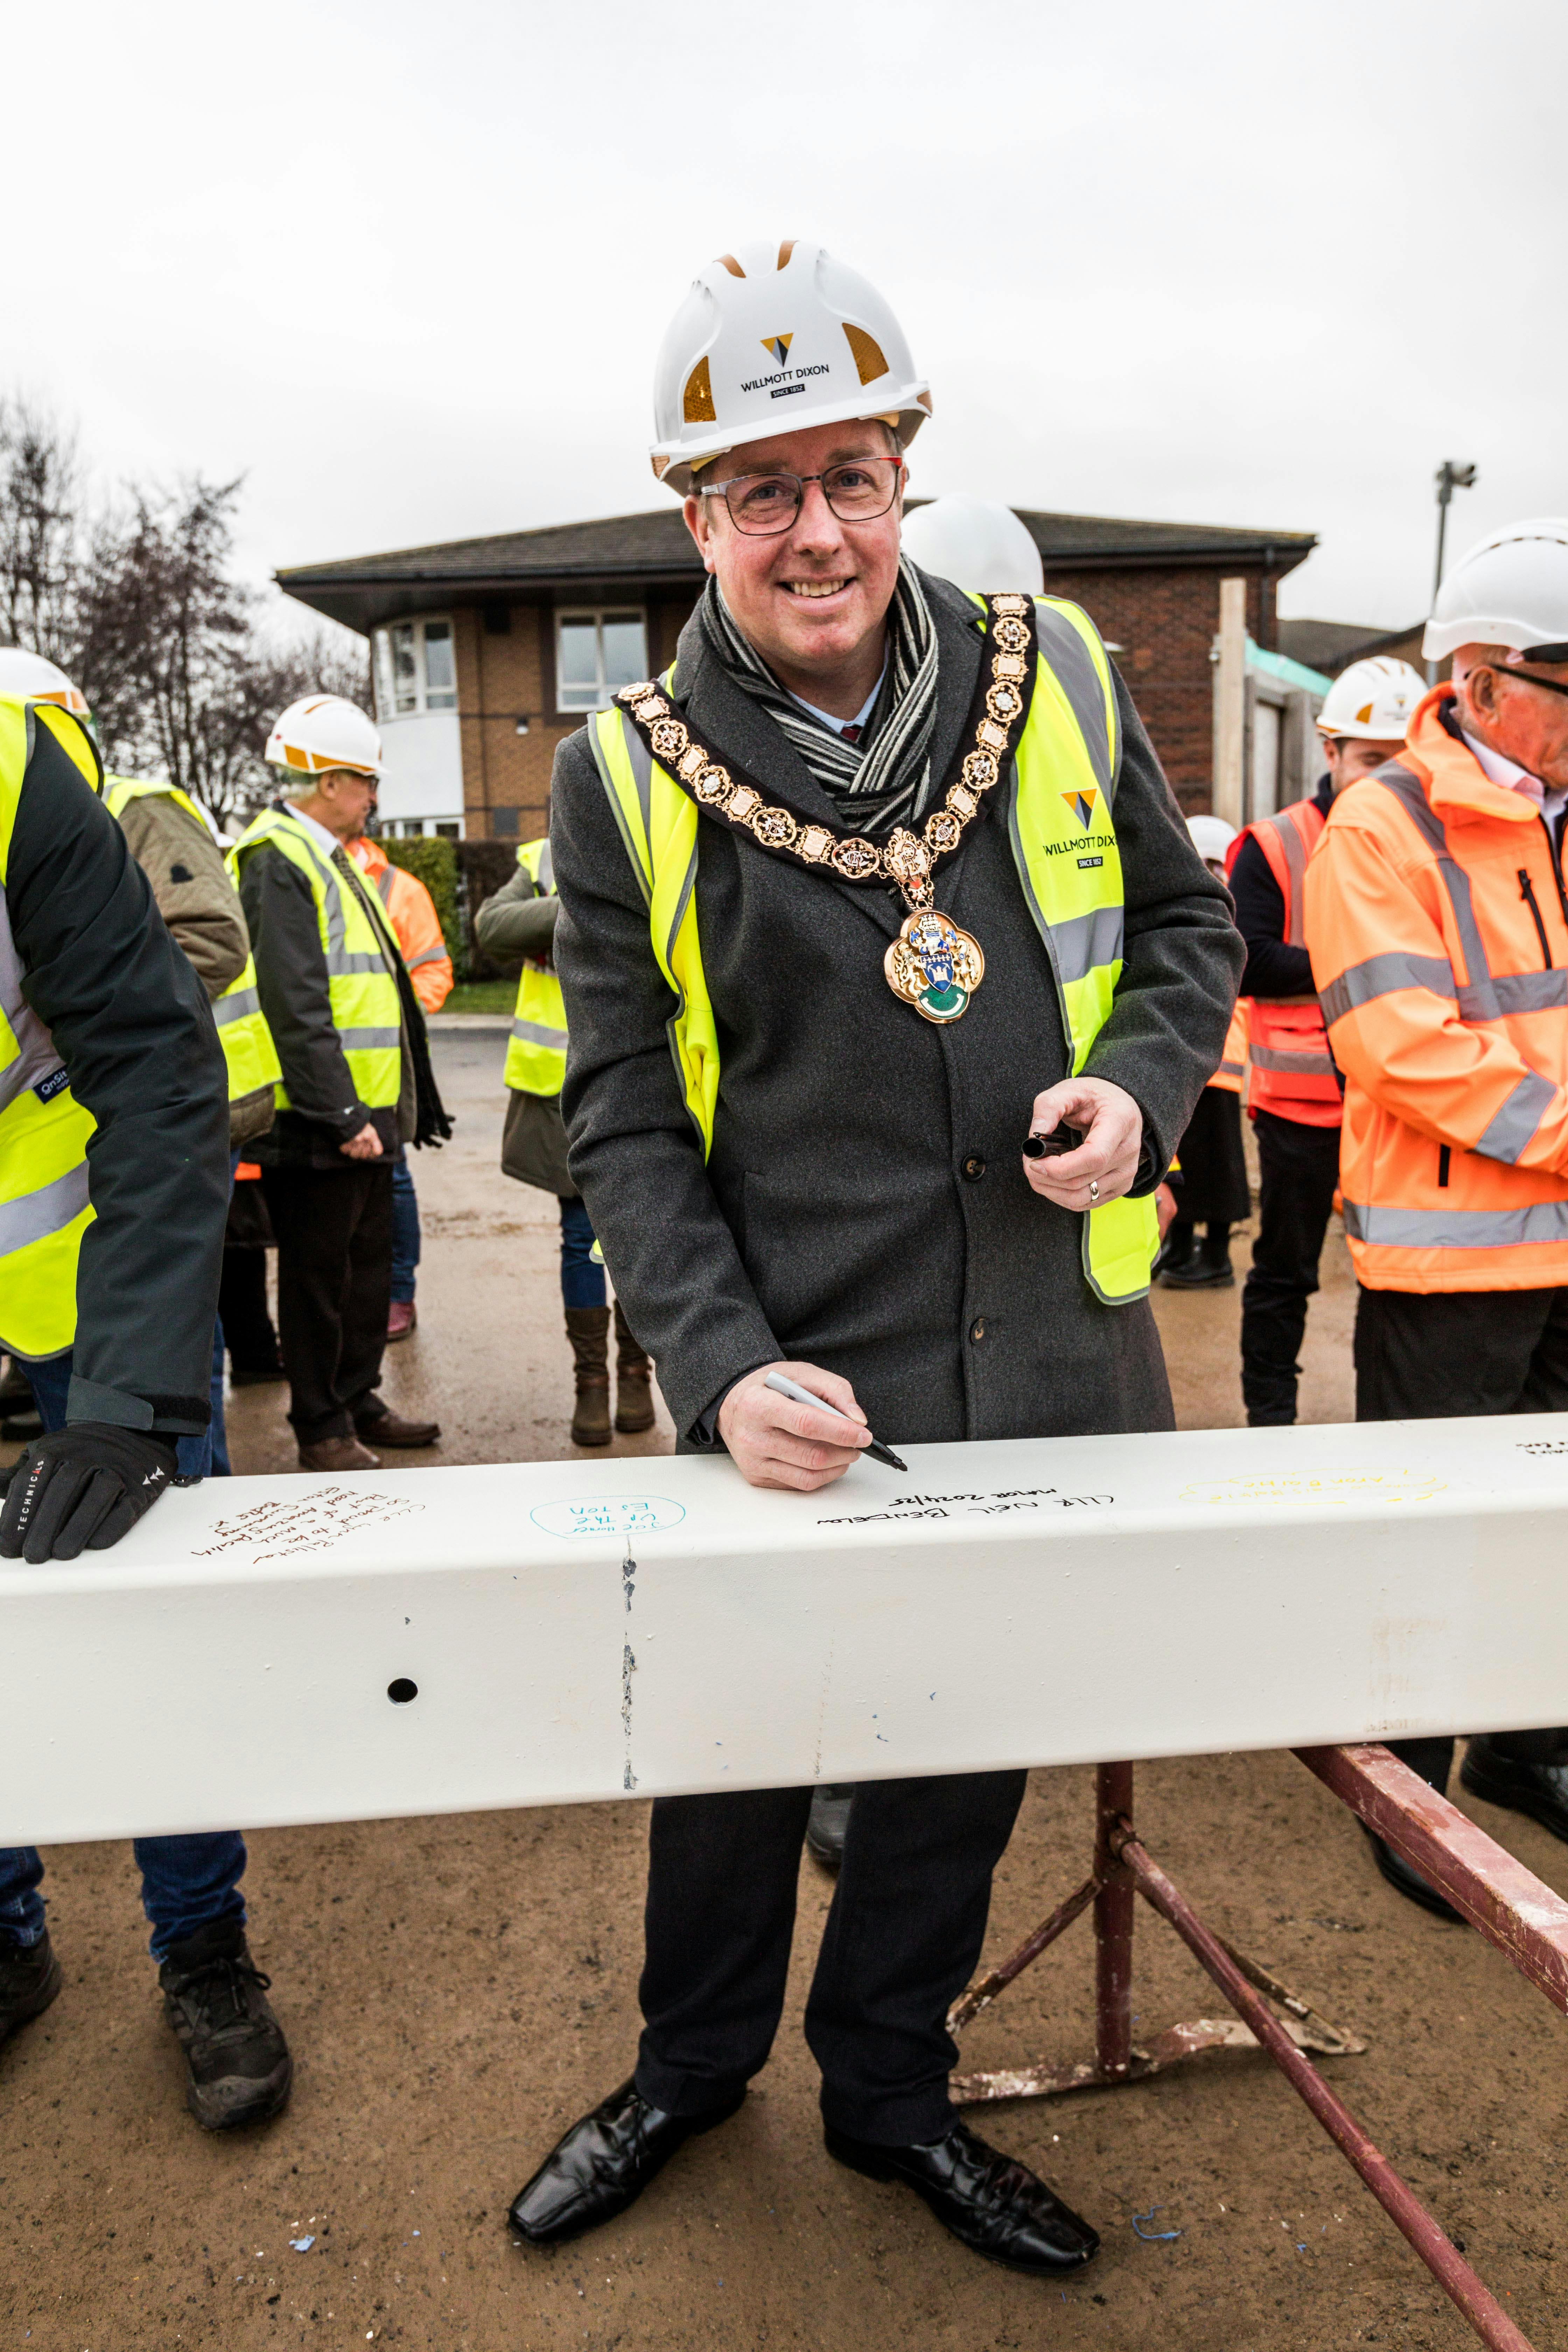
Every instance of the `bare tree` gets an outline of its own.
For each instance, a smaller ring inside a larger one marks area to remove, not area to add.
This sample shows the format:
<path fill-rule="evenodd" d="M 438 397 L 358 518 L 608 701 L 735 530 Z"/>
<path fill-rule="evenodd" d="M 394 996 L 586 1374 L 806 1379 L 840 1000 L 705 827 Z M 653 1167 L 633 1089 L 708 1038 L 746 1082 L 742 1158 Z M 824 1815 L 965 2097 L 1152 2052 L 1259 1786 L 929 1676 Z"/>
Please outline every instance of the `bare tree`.
<path fill-rule="evenodd" d="M 132 484 L 118 505 L 89 506 L 73 436 L 41 412 L 16 400 L 0 403 L 0 630 L 7 641 L 46 655 L 66 669 L 88 698 L 110 771 L 167 777 L 205 805 L 221 826 L 231 824 L 266 798 L 271 784 L 261 757 L 271 723 L 287 703 L 310 691 L 342 692 L 363 703 L 368 693 L 368 661 L 344 632 L 322 630 L 304 644 L 279 643 L 267 626 L 277 601 L 242 582 L 235 569 L 234 517 L 243 477 L 223 484 L 191 476 L 174 489 Z"/>

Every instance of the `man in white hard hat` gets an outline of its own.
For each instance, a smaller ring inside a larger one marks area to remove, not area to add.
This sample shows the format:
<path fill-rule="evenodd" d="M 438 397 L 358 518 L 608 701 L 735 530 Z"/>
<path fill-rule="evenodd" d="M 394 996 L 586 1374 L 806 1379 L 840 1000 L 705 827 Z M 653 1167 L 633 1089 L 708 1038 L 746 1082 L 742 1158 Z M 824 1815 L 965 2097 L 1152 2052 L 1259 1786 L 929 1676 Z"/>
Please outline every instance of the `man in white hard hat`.
<path fill-rule="evenodd" d="M 1222 888 L 1204 869 L 1092 624 L 1077 607 L 1014 592 L 974 600 L 900 558 L 903 454 L 930 404 L 895 317 L 875 288 L 812 243 L 747 246 L 701 270 L 657 361 L 655 471 L 679 493 L 710 579 L 666 679 L 628 688 L 557 752 L 551 809 L 558 961 L 570 1035 L 563 1097 L 571 1165 L 633 1327 L 652 1353 L 685 1450 L 727 1452 L 740 1479 L 810 1494 L 851 1472 L 851 1512 L 870 1425 L 895 1444 L 1170 1425 L 1169 1388 L 1147 1299 L 1158 1181 L 1223 1041 L 1241 953 Z M 1025 1775 L 1005 1771 L 860 1781 L 806 2016 L 830 2153 L 853 2168 L 910 2187 L 964 2245 L 1038 2276 L 1086 2262 L 1097 2237 L 1028 2171 L 971 2134 L 949 2104 L 946 2011 L 979 1958 L 993 1867 L 1012 1832 Z M 732 2115 L 768 2054 L 784 1999 L 810 1786 L 663 1800 L 653 1807 L 641 2043 L 635 2074 L 568 2131 L 512 2203 L 512 2226 L 531 2243 L 559 2242 L 624 2211 L 683 2140 Z M 889 1748 L 866 1741 L 834 1760 L 876 1773 Z"/>
<path fill-rule="evenodd" d="M 1568 520 L 1548 519 L 1508 526 L 1472 549 L 1442 586 L 1423 644 L 1428 660 L 1452 656 L 1453 678 L 1423 696 L 1397 756 L 1338 798 L 1305 876 L 1305 937 L 1333 1053 L 1346 1083 L 1340 1171 L 1345 1226 L 1360 1286 L 1355 1339 L 1358 1421 L 1568 1411 L 1568 913 L 1563 866 L 1563 814 L 1568 809 Z M 1460 1777 L 1473 1795 L 1529 1815 L 1568 1842 L 1568 1731 L 1547 1727 L 1470 1738 Z M 1454 1741 L 1437 1737 L 1389 1743 L 1437 1789 L 1447 1786 Z M 1408 1897 L 1446 1915 L 1445 1900 L 1397 1856 L 1379 1849 L 1384 1874 Z"/>
<path fill-rule="evenodd" d="M 58 672 L 14 651 L 0 657 L 0 1344 L 27 1362 L 47 1428 L 8 1475 L 0 1523 L 0 1559 L 40 1566 L 108 1549 L 132 1529 L 178 1473 L 180 1443 L 204 1434 L 229 1171 L 226 1071 L 205 989 L 158 914 L 148 881 L 102 802 L 103 771 L 79 693 Z M 166 2015 L 185 2058 L 187 2105 L 210 2130 L 258 2121 L 279 2111 L 289 2094 L 290 2053 L 246 1945 L 243 1838 L 236 1831 L 138 1838 L 133 1847 Z M 61 1965 L 51 1946 L 37 1851 L 0 1847 L 0 2042 L 47 2010 L 61 1990 Z M 49 1736 L 12 1692 L 7 1737 L 37 1744 Z"/>
<path fill-rule="evenodd" d="M 439 1439 L 439 1425 L 395 1414 L 378 1392 L 390 1311 L 393 1248 L 392 1166 L 406 1145 L 437 1141 L 450 1131 L 431 1073 L 422 1013 L 391 923 L 347 852 L 373 813 L 382 755 L 379 734 L 366 715 L 344 698 L 316 695 L 289 705 L 274 727 L 264 756 L 287 775 L 290 794 L 260 812 L 234 847 L 240 891 L 255 951 L 259 993 L 282 1066 L 276 1122 L 254 1150 L 279 1249 L 279 1333 L 301 1468 L 333 1471 L 377 1466 L 380 1448 L 426 1447 Z"/>
<path fill-rule="evenodd" d="M 1249 1006 L 1247 1102 L 1258 1146 L 1260 1179 L 1258 1229 L 1242 1302 L 1241 1346 L 1243 1397 L 1250 1426 L 1289 1425 L 1296 1420 L 1300 1362 L 1310 1299 L 1318 1290 L 1320 1260 L 1339 1176 L 1342 1095 L 1313 983 L 1304 927 L 1302 877 L 1335 799 L 1349 784 L 1396 756 L 1426 688 L 1420 675 L 1403 660 L 1378 656 L 1352 663 L 1333 682 L 1316 718 L 1326 769 L 1312 797 L 1247 827 L 1231 856 L 1230 885 L 1248 956 L 1241 991 Z"/>

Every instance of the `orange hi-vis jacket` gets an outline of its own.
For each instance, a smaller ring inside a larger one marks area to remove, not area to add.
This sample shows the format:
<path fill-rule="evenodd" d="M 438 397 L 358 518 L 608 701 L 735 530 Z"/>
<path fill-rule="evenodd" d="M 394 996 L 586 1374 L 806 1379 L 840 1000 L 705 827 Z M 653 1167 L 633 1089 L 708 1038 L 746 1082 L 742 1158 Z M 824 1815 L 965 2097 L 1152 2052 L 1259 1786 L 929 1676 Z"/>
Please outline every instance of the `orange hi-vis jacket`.
<path fill-rule="evenodd" d="M 1220 1089 L 1241 1094 L 1247 1068 L 1248 1000 L 1239 998 L 1234 1009 L 1219 1066 L 1207 1084 Z"/>
<path fill-rule="evenodd" d="M 1535 802 L 1492 782 L 1440 716 L 1453 688 L 1441 685 L 1418 705 L 1402 756 L 1340 794 L 1305 876 L 1306 939 L 1335 1058 L 1347 1077 L 1340 1166 L 1344 1223 L 1359 1280 L 1369 1288 L 1422 1292 L 1500 1291 L 1568 1286 L 1568 914 L 1552 842 Z"/>
<path fill-rule="evenodd" d="M 435 906 L 427 889 L 415 876 L 391 863 L 379 843 L 363 835 L 349 845 L 350 855 L 374 887 L 396 936 L 419 1003 L 426 1013 L 437 1012 L 454 985 L 453 968 Z"/>
<path fill-rule="evenodd" d="M 1262 1110 L 1301 1124 L 1331 1128 L 1341 1124 L 1342 1098 L 1317 998 L 1249 998 L 1247 1105 L 1249 1112 Z M 1231 863 L 1247 834 L 1258 841 L 1280 891 L 1285 908 L 1284 944 L 1297 948 L 1307 947 L 1302 890 L 1309 861 L 1325 826 L 1323 814 L 1315 803 L 1306 800 L 1246 827 L 1231 851 Z"/>

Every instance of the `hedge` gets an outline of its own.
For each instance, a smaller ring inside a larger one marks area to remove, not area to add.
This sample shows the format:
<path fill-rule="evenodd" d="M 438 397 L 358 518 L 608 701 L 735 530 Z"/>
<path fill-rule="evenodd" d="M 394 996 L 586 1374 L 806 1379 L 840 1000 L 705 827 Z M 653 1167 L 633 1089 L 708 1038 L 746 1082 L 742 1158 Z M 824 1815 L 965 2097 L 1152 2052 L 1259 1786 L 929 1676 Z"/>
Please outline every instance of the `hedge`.
<path fill-rule="evenodd" d="M 456 982 L 479 982 L 506 976 L 479 948 L 473 935 L 473 919 L 480 905 L 504 885 L 516 871 L 515 845 L 499 841 L 455 841 L 448 837 L 429 835 L 383 840 L 381 845 L 391 863 L 413 874 L 430 891 L 452 961 Z"/>

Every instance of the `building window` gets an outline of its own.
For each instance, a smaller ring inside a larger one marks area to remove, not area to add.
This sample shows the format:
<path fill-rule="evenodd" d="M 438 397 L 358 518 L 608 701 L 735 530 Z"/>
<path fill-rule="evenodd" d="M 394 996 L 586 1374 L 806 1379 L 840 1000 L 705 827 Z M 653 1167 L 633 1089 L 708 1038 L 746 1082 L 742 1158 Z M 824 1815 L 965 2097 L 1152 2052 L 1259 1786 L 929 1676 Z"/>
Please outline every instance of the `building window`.
<path fill-rule="evenodd" d="M 562 610 L 557 615 L 557 671 L 556 707 L 563 710 L 591 710 L 605 707 L 617 690 L 647 676 L 647 631 L 642 611 L 619 609 Z"/>
<path fill-rule="evenodd" d="M 457 710 L 457 695 L 453 624 L 447 617 L 395 623 L 374 632 L 374 667 L 378 720 L 384 723 L 394 719 L 426 711 Z"/>
<path fill-rule="evenodd" d="M 490 812 L 492 835 L 497 837 L 515 837 L 519 831 L 519 810 L 515 807 L 493 807 Z"/>

